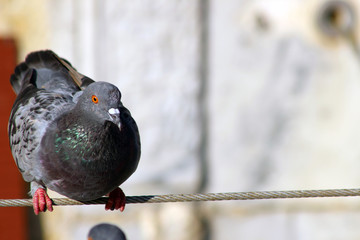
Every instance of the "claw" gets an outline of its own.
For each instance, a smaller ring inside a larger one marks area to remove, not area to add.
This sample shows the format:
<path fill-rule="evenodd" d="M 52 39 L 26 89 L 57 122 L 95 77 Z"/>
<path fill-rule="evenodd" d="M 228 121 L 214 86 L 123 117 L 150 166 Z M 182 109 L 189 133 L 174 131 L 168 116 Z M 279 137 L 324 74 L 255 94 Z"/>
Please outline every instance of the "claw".
<path fill-rule="evenodd" d="M 48 209 L 51 213 L 53 211 L 52 202 L 52 201 L 47 194 L 45 189 L 41 188 L 38 188 L 34 194 L 33 197 L 33 206 L 34 212 L 37 216 L 39 213 L 40 212 L 44 212 Z"/>
<path fill-rule="evenodd" d="M 105 206 L 105 210 L 118 210 L 118 209 L 122 212 L 124 211 L 126 202 L 126 197 L 124 193 L 120 188 L 117 188 L 108 194 L 109 196 L 108 202 L 107 202 Z"/>

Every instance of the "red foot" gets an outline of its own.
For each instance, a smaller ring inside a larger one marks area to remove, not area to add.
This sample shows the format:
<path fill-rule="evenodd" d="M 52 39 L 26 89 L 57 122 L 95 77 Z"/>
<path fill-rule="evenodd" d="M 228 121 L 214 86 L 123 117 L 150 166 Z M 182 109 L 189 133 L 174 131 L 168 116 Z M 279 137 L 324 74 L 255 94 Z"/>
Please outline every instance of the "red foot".
<path fill-rule="evenodd" d="M 116 210 L 120 209 L 121 213 L 122 212 L 124 211 L 126 202 L 126 198 L 124 192 L 119 188 L 117 188 L 108 194 L 109 196 L 108 202 L 107 202 L 105 206 L 105 210 Z"/>
<path fill-rule="evenodd" d="M 33 206 L 34 212 L 37 216 L 39 213 L 40 212 L 44 212 L 48 209 L 51 213 L 53 211 L 52 202 L 52 201 L 47 194 L 45 189 L 41 188 L 38 188 L 35 193 L 33 197 Z"/>

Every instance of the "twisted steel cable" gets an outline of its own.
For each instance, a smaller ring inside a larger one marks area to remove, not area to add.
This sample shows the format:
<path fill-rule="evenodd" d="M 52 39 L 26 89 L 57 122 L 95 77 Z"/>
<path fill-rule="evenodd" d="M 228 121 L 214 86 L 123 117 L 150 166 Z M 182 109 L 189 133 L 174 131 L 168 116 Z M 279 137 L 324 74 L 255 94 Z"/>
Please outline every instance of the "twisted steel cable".
<path fill-rule="evenodd" d="M 272 199 L 304 198 L 340 197 L 360 196 L 360 189 L 329 189 L 327 190 L 303 190 L 281 191 L 266 191 L 244 192 L 213 193 L 178 194 L 158 195 L 130 196 L 126 197 L 126 204 L 135 203 L 156 203 L 179 202 L 208 201 L 240 200 L 249 200 Z M 53 198 L 53 203 L 58 206 L 77 205 L 87 205 L 106 204 L 108 197 L 104 197 L 90 201 L 79 201 L 67 198 Z M 32 206 L 32 199 L 0 199 L 0 207 L 17 207 Z"/>

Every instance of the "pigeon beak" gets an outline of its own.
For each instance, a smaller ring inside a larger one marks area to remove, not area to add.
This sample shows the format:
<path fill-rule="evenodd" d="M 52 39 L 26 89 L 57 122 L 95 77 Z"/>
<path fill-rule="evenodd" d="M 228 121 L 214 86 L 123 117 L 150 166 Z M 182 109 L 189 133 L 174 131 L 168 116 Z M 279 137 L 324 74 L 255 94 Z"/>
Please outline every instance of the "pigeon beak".
<path fill-rule="evenodd" d="M 108 111 L 110 115 L 115 115 L 119 116 L 120 112 L 119 109 L 115 108 L 110 108 Z"/>
<path fill-rule="evenodd" d="M 121 129 L 120 114 L 120 110 L 117 108 L 110 108 L 108 111 L 109 114 L 114 123 Z"/>

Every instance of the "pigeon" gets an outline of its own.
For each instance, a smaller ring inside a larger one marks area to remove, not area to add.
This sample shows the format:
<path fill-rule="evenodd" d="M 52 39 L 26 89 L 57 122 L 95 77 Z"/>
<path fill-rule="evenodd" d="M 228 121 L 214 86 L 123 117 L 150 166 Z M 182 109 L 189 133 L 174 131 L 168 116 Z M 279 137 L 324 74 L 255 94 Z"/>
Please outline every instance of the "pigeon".
<path fill-rule="evenodd" d="M 126 240 L 126 237 L 123 231 L 118 227 L 112 224 L 104 223 L 100 223 L 91 228 L 88 234 L 88 240 Z"/>
<path fill-rule="evenodd" d="M 121 101 L 121 94 L 117 87 L 107 82 L 97 82 L 77 72 L 67 60 L 61 58 L 50 50 L 31 52 L 23 62 L 18 65 L 10 78 L 10 82 L 17 96 L 11 112 L 8 124 L 8 132 L 11 151 L 17 166 L 25 181 L 30 182 L 30 194 L 33 198 L 33 208 L 36 215 L 47 210 L 53 211 L 52 201 L 46 192 L 48 188 L 72 199 L 83 201 L 95 200 L 105 195 L 110 196 L 105 206 L 106 210 L 124 210 L 126 201 L 125 193 L 118 187 L 136 171 L 140 157 L 140 138 L 138 128 L 128 109 L 124 107 Z"/>

